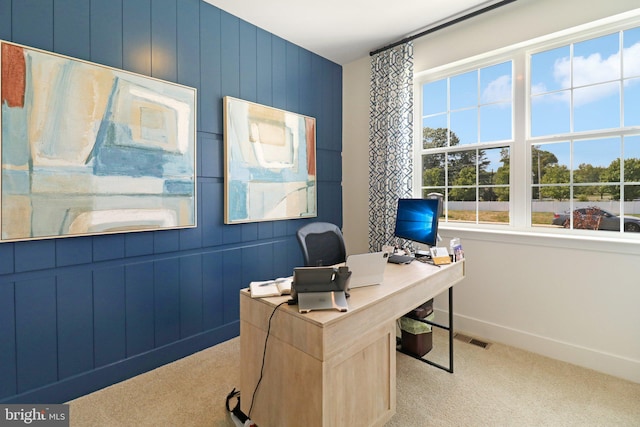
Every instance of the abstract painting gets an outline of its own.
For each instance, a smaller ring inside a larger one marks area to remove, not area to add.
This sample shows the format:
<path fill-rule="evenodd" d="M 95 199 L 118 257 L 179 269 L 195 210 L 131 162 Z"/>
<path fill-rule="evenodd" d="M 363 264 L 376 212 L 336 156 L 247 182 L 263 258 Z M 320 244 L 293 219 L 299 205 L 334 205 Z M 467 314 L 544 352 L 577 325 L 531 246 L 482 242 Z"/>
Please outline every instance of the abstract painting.
<path fill-rule="evenodd" d="M 225 126 L 224 130 L 225 150 L 225 220 L 226 224 L 313 217 L 317 216 L 316 195 L 316 150 L 315 119 L 310 117 L 230 97 L 224 97 Z"/>
<path fill-rule="evenodd" d="M 0 41 L 1 49 L 1 175 L 1 241 L 11 241 L 187 227 L 196 227 L 195 137 L 196 89 L 16 44 Z"/>

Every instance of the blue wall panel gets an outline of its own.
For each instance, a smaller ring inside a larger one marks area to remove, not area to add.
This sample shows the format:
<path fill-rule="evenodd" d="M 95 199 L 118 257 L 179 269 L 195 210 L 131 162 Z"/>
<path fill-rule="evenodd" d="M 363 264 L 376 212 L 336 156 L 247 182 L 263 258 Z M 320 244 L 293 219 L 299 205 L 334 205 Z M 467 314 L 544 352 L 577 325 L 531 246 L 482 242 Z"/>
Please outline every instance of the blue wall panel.
<path fill-rule="evenodd" d="M 202 332 L 203 328 L 203 303 L 202 280 L 202 259 L 200 255 L 194 255 L 190 256 L 186 256 L 180 259 L 180 331 L 181 337 L 187 337 Z"/>
<path fill-rule="evenodd" d="M 269 33 L 261 29 L 257 29 L 256 40 L 257 49 L 256 56 L 256 71 L 257 77 L 256 88 L 257 92 L 256 97 L 256 102 L 267 105 L 272 105 L 273 96 L 272 91 L 272 35 Z"/>
<path fill-rule="evenodd" d="M 257 240 L 258 236 L 258 223 L 248 223 L 241 226 L 241 235 L 242 233 L 241 242 L 249 242 Z"/>
<path fill-rule="evenodd" d="M 180 250 L 196 249 L 202 247 L 202 226 L 197 228 L 186 228 L 180 230 Z M 198 204 L 197 209 L 197 217 L 199 218 L 202 213 L 202 204 Z M 201 192 L 202 183 L 198 182 L 197 185 L 197 193 Z"/>
<path fill-rule="evenodd" d="M 219 252 L 209 252 L 202 255 L 203 299 L 203 326 L 205 330 L 208 330 L 220 327 L 224 325 L 223 312 L 225 302 L 223 294 L 222 279 L 223 275 L 222 258 Z"/>
<path fill-rule="evenodd" d="M 264 247 L 269 245 L 261 245 L 259 246 L 249 246 L 242 249 L 240 253 L 241 258 L 240 261 L 241 265 L 240 270 L 241 273 L 240 278 L 240 285 L 242 288 L 244 284 L 248 284 L 252 281 L 265 280 L 271 276 L 263 276 L 259 269 L 259 258 L 264 255 L 268 255 L 264 252 Z"/>
<path fill-rule="evenodd" d="M 277 277 L 285 277 L 291 274 L 291 266 L 300 266 L 304 265 L 302 254 L 298 248 L 298 244 L 292 236 L 287 240 L 278 241 L 274 243 L 273 250 L 278 256 L 274 257 L 274 271 L 273 275 Z M 289 257 L 289 249 L 293 244 L 296 249 L 294 257 Z M 282 254 L 287 254 L 287 256 L 282 256 Z"/>
<path fill-rule="evenodd" d="M 199 170 L 200 171 L 199 176 L 213 178 L 223 178 L 223 141 L 213 135 L 207 134 L 201 134 L 199 137 L 199 151 L 200 155 L 198 160 L 200 165 Z"/>
<path fill-rule="evenodd" d="M 0 245 L 0 275 L 12 273 L 14 270 L 14 244 L 12 243 Z"/>
<path fill-rule="evenodd" d="M 275 221 L 277 222 L 273 222 L 273 225 L 274 237 L 281 237 L 286 236 L 291 233 L 289 233 L 287 222 L 283 221 Z M 301 227 L 301 225 L 296 224 L 297 228 Z"/>
<path fill-rule="evenodd" d="M 205 132 L 218 133 L 222 132 L 217 116 L 220 110 L 217 104 L 221 104 L 222 91 L 221 86 L 221 39 L 220 19 L 221 11 L 207 3 L 200 2 L 200 21 L 207 25 L 200 25 L 200 71 L 201 81 L 198 96 L 199 107 L 198 130 Z"/>
<path fill-rule="evenodd" d="M 0 0 L 0 38 L 197 88 L 198 101 L 197 134 L 197 228 L 91 236 L 0 244 L 0 403 L 59 403 L 146 371 L 239 334 L 239 291 L 251 281 L 291 275 L 293 267 L 303 264 L 295 233 L 299 227 L 315 219 L 273 221 L 231 225 L 223 224 L 224 186 L 223 96 L 229 95 L 317 118 L 318 219 L 342 224 L 341 183 L 341 119 L 342 67 L 200 0 Z"/>
<path fill-rule="evenodd" d="M 153 295 L 155 316 L 155 345 L 158 347 L 171 343 L 180 339 L 180 285 L 179 281 L 180 273 L 180 263 L 178 258 L 173 258 L 154 262 L 154 279 L 155 286 Z"/>
<path fill-rule="evenodd" d="M 239 290 L 247 284 L 242 281 L 242 249 L 225 250 L 222 255 L 223 263 L 223 272 L 222 276 L 223 296 L 225 303 L 223 307 L 223 321 L 226 323 L 239 318 Z"/>
<path fill-rule="evenodd" d="M 119 266 L 95 270 L 93 279 L 94 329 L 94 362 L 96 368 L 124 359 L 126 355 L 126 313 L 125 290 L 124 267 Z"/>
<path fill-rule="evenodd" d="M 200 20 L 199 11 L 200 0 L 179 0 L 177 6 L 177 69 L 178 83 L 199 89 L 200 83 L 200 39 L 199 26 L 194 24 Z"/>
<path fill-rule="evenodd" d="M 271 47 L 272 51 L 271 63 L 272 67 L 272 105 L 277 108 L 286 109 L 286 42 L 281 38 L 276 36 L 272 36 L 272 43 Z"/>
<path fill-rule="evenodd" d="M 177 82 L 177 23 L 176 19 L 177 15 L 177 7 L 176 0 L 152 0 L 151 7 L 151 75 L 157 78 L 173 82 Z"/>
<path fill-rule="evenodd" d="M 127 70 L 146 75 L 151 75 L 151 19 L 150 0 L 127 0 L 123 2 L 123 68 Z"/>
<path fill-rule="evenodd" d="M 342 131 L 343 127 L 342 120 L 342 108 L 337 106 L 342 106 L 342 70 L 335 67 L 327 67 L 330 68 L 331 83 L 332 85 L 330 89 L 331 97 L 331 122 L 330 127 L 332 134 L 332 144 L 331 149 L 338 152 L 342 152 Z M 342 168 L 340 167 L 340 181 L 342 178 Z"/>
<path fill-rule="evenodd" d="M 242 21 L 240 22 L 239 47 L 240 87 L 239 98 L 257 103 L 257 31 L 255 26 Z"/>
<path fill-rule="evenodd" d="M 89 237 L 80 237 L 72 239 L 59 239 L 55 240 L 55 247 L 56 265 L 60 267 L 78 264 L 91 263 L 92 261 L 92 250 L 93 240 Z"/>
<path fill-rule="evenodd" d="M 59 274 L 56 281 L 57 327 L 59 362 L 59 380 L 88 371 L 93 368 L 93 350 L 94 346 L 93 331 L 93 301 L 92 274 L 90 270 Z"/>
<path fill-rule="evenodd" d="M 0 378 L 3 378 L 0 382 L 0 400 L 17 393 L 17 378 L 15 330 L 14 283 L 0 283 Z"/>
<path fill-rule="evenodd" d="M 18 362 L 17 366 L 18 392 L 40 387 L 57 380 L 57 344 L 55 295 L 56 297 L 55 277 L 16 281 L 15 288 L 16 350 Z"/>
<path fill-rule="evenodd" d="M 154 300 L 152 297 L 154 293 L 153 281 L 154 267 L 152 262 L 148 262 L 138 264 L 128 265 L 125 269 L 125 293 L 126 325 L 126 348 L 127 356 L 133 356 L 151 350 L 154 346 L 155 339 L 154 334 Z"/>
<path fill-rule="evenodd" d="M 299 54 L 300 48 L 288 42 L 285 44 L 286 64 L 286 73 L 285 71 L 286 79 L 286 109 L 289 111 L 300 112 L 299 93 Z"/>
<path fill-rule="evenodd" d="M 125 256 L 130 257 L 153 254 L 154 248 L 154 234 L 149 232 L 144 232 L 142 233 L 131 233 L 125 235 Z"/>
<path fill-rule="evenodd" d="M 224 58 L 221 62 L 221 83 L 223 95 L 236 97 L 240 97 L 240 22 L 238 18 L 223 11 L 221 14 L 221 58 Z M 218 133 L 222 128 L 221 124 L 216 128 Z M 223 115 L 215 115 L 221 118 Z"/>
<path fill-rule="evenodd" d="M 310 52 L 300 48 L 298 62 L 299 67 L 298 76 L 299 108 L 299 113 L 309 116 L 313 116 L 314 100 L 312 96 L 312 89 L 314 86 L 314 82 L 312 79 L 312 64 L 311 62 L 312 56 Z"/>
<path fill-rule="evenodd" d="M 206 182 L 202 182 L 201 187 L 200 200 L 200 204 L 202 208 L 202 213 L 198 220 L 202 223 L 203 243 L 204 246 L 217 246 L 222 244 L 222 238 L 223 208 L 221 203 L 223 191 L 221 183 Z"/>
<path fill-rule="evenodd" d="M 274 222 L 262 222 L 258 223 L 258 240 L 268 239 L 269 238 L 273 237 L 274 233 L 274 225 L 273 227 Z"/>
<path fill-rule="evenodd" d="M 166 230 L 164 231 L 154 232 L 154 253 L 158 254 L 163 253 L 173 252 L 179 250 L 180 238 L 179 230 Z"/>
<path fill-rule="evenodd" d="M 99 261 L 110 260 L 123 258 L 125 254 L 125 238 L 123 234 L 102 236 L 93 240 L 93 261 Z"/>
<path fill-rule="evenodd" d="M 122 68 L 123 58 L 123 35 L 122 0 L 113 0 L 109 1 L 99 0 L 91 0 L 90 32 L 91 61 L 118 68 Z"/>
<path fill-rule="evenodd" d="M 56 0 L 54 4 L 54 51 L 58 53 L 86 60 L 90 60 L 90 2 L 79 2 L 76 0 Z"/>
<path fill-rule="evenodd" d="M 12 41 L 32 47 L 53 51 L 53 0 L 14 0 L 12 3 Z"/>
<path fill-rule="evenodd" d="M 55 266 L 55 241 L 51 240 L 45 240 L 43 241 L 34 241 L 24 242 L 15 245 L 14 249 L 15 259 L 15 268 L 16 272 L 21 272 L 51 268 Z"/>
<path fill-rule="evenodd" d="M 310 97 L 313 103 L 311 115 L 319 119 L 318 115 L 322 110 L 322 94 L 323 88 L 321 85 L 326 76 L 323 75 L 321 68 L 323 61 L 315 55 L 312 55 L 311 60 L 311 73 L 310 78 L 313 83 L 310 89 Z M 325 121 L 318 121 L 316 129 L 317 137 L 319 139 L 318 131 L 319 125 L 325 126 Z"/>
<path fill-rule="evenodd" d="M 0 39 L 7 40 L 11 40 L 12 28 L 11 23 L 12 19 L 11 6 L 12 8 L 11 0 L 0 0 Z"/>

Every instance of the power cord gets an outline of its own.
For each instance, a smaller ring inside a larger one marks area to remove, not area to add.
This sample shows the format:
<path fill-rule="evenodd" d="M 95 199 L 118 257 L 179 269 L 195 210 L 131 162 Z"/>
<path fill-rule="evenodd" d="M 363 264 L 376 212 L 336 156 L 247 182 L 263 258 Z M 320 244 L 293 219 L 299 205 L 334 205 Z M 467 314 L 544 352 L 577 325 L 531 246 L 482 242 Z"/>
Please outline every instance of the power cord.
<path fill-rule="evenodd" d="M 240 391 L 234 388 L 227 396 L 226 401 L 226 407 L 227 411 L 232 413 L 243 425 L 248 421 L 250 421 L 248 417 L 241 411 L 240 406 Z M 237 399 L 235 406 L 231 409 L 230 403 L 233 398 Z"/>
<path fill-rule="evenodd" d="M 271 325 L 271 321 L 278 308 L 284 304 L 289 302 L 285 301 L 276 306 L 271 314 L 269 318 L 268 325 L 267 333 L 264 346 L 262 362 L 259 379 L 255 387 L 252 397 L 251 405 L 247 414 L 248 418 L 250 418 L 252 409 L 254 404 L 255 400 L 256 393 L 261 382 L 263 377 L 263 372 L 265 364 L 266 355 L 268 338 L 269 338 L 270 334 Z"/>

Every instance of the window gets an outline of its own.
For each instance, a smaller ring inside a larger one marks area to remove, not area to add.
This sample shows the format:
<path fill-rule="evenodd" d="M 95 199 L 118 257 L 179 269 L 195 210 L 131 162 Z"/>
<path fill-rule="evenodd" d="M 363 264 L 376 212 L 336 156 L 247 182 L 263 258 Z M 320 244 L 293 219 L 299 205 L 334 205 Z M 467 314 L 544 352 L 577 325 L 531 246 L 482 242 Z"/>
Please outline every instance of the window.
<path fill-rule="evenodd" d="M 596 231 L 623 232 L 640 232 L 640 137 L 638 133 L 640 122 L 640 26 L 533 53 L 530 57 L 530 135 L 529 142 L 532 167 L 531 198 L 531 225 L 535 227 L 560 227 Z"/>
<path fill-rule="evenodd" d="M 445 196 L 445 207 L 443 213 L 445 220 L 453 222 L 488 223 L 509 223 L 509 175 L 510 147 L 513 137 L 513 110 L 512 61 L 507 61 L 422 84 L 422 146 L 420 155 L 422 167 L 421 185 L 423 197 L 432 192 L 438 192 Z"/>
<path fill-rule="evenodd" d="M 549 37 L 492 56 L 488 54 L 468 61 L 416 76 L 416 113 L 421 119 L 421 143 L 415 150 L 422 168 L 416 179 L 423 197 L 432 192 L 442 193 L 445 198 L 442 223 L 506 227 L 542 232 L 588 235 L 627 235 L 640 237 L 640 27 L 635 19 L 624 24 L 609 24 L 608 28 L 597 28 L 553 40 Z"/>

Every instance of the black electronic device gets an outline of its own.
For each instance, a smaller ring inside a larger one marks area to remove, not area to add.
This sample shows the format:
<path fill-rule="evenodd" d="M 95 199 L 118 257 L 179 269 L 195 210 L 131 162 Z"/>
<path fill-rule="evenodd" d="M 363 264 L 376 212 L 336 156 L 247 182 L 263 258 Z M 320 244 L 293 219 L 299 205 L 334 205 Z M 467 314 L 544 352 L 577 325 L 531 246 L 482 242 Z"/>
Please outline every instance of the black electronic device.
<path fill-rule="evenodd" d="M 394 233 L 395 237 L 404 239 L 430 246 L 436 246 L 438 239 L 438 225 L 441 201 L 438 197 L 424 199 L 410 198 L 398 199 L 397 213 Z"/>
<path fill-rule="evenodd" d="M 298 267 L 294 268 L 291 296 L 294 301 L 297 300 L 297 293 L 324 292 L 333 292 L 338 291 L 345 292 L 348 288 L 348 284 L 351 273 L 346 265 L 338 267 Z"/>

